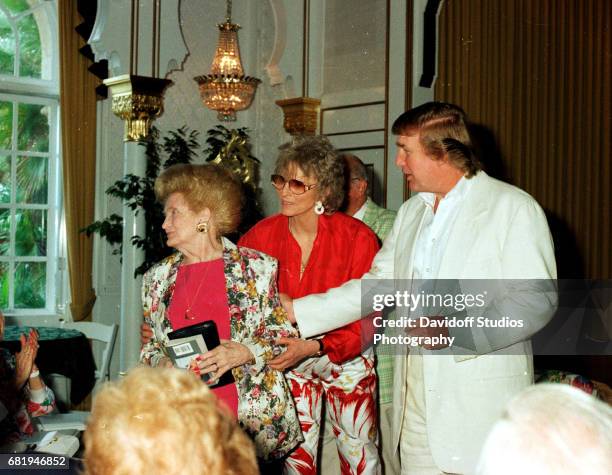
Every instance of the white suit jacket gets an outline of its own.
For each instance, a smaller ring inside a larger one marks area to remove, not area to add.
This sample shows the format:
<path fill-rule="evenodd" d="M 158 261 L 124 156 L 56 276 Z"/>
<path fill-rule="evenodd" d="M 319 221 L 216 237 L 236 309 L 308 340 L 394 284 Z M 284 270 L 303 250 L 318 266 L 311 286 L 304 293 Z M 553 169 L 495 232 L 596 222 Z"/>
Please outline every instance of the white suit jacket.
<path fill-rule="evenodd" d="M 529 338 L 549 321 L 556 309 L 557 297 L 555 290 L 547 293 L 538 293 L 530 300 L 513 301 L 512 311 L 521 310 L 521 316 L 528 324 L 520 331 L 496 332 L 486 338 L 486 349 L 478 347 L 481 356 L 467 357 L 429 353 L 423 356 L 423 370 L 429 442 L 435 462 L 444 472 L 473 473 L 481 447 L 488 432 L 510 398 L 533 381 L 533 367 Z M 485 172 L 478 172 L 457 216 L 440 266 L 438 279 L 557 279 L 552 239 L 544 213 L 532 197 L 520 189 L 489 177 Z M 411 279 L 414 247 L 427 205 L 417 197 L 412 197 L 400 208 L 392 230 L 375 258 L 371 269 L 364 279 Z M 361 314 L 361 280 L 353 280 L 324 294 L 311 295 L 294 301 L 294 310 L 301 334 L 306 337 L 324 333 L 358 319 Z M 398 445 L 405 404 L 406 357 L 399 355 L 396 359 L 393 400 L 394 414 L 394 445 Z"/>

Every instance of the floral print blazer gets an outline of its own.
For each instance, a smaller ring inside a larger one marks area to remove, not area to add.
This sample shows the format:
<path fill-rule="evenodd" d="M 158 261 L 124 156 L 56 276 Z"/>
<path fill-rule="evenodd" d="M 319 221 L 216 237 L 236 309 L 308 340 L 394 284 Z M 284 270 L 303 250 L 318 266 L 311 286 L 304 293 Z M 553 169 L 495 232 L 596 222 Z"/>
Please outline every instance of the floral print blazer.
<path fill-rule="evenodd" d="M 273 343 L 279 337 L 298 336 L 288 320 L 277 295 L 277 261 L 263 253 L 247 248 L 239 248 L 223 237 L 223 260 L 230 315 L 231 339 L 248 347 L 254 356 L 254 360 L 232 370 L 239 396 L 238 419 L 241 425 L 255 442 L 258 456 L 264 459 L 278 458 L 286 454 L 302 441 L 302 435 L 291 393 L 282 372 L 271 369 L 266 363 L 282 350 Z M 144 276 L 142 292 L 144 319 L 153 328 L 153 339 L 142 347 L 140 358 L 141 362 L 156 367 L 164 354 L 164 346 L 168 341 L 167 334 L 172 331 L 168 312 L 174 289 L 176 276 L 184 255 L 178 252 L 152 266 Z"/>

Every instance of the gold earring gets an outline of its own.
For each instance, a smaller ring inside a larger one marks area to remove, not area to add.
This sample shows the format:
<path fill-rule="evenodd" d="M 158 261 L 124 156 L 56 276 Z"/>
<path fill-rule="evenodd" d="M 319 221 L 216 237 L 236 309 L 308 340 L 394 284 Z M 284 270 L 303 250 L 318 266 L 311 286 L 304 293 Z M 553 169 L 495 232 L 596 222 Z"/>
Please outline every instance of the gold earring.
<path fill-rule="evenodd" d="M 208 233 L 208 222 L 204 221 L 200 221 L 196 226 L 196 231 L 200 233 Z"/>

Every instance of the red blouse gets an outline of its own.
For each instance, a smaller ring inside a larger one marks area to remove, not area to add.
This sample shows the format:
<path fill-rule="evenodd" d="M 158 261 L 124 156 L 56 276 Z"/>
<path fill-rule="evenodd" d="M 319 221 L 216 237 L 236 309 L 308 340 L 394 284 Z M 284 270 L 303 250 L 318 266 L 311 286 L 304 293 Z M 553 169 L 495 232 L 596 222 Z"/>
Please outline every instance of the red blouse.
<path fill-rule="evenodd" d="M 180 266 L 176 278 L 175 288 L 168 311 L 171 327 L 175 330 L 209 320 L 215 321 L 220 339 L 231 340 L 230 317 L 224 269 L 224 262 L 222 258 L 216 260 Z M 211 388 L 219 400 L 224 402 L 235 416 L 237 414 L 238 396 L 235 384 L 228 384 L 218 388 Z M 190 315 L 194 317 L 193 321 L 185 318 L 185 312 L 190 307 Z"/>
<path fill-rule="evenodd" d="M 329 215 L 320 215 L 318 223 L 318 230 L 307 265 L 300 280 L 301 249 L 289 230 L 288 217 L 278 214 L 260 221 L 240 239 L 239 245 L 263 252 L 279 260 L 279 290 L 294 299 L 315 293 L 322 293 L 355 278 L 359 278 L 370 269 L 371 263 L 379 247 L 375 234 L 362 222 L 339 212 Z M 333 363 L 342 363 L 360 355 L 362 351 L 361 322 L 358 321 L 326 334 L 323 339 L 324 350 Z"/>

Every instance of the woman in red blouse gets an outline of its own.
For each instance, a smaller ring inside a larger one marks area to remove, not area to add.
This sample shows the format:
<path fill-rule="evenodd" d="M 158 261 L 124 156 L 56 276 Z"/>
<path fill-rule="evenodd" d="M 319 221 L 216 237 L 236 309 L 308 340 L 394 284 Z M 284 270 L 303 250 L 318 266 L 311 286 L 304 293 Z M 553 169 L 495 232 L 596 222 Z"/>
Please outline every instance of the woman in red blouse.
<path fill-rule="evenodd" d="M 342 160 L 325 137 L 306 137 L 282 146 L 272 180 L 279 197 L 281 212 L 258 223 L 241 240 L 239 245 L 252 248 L 270 255 L 279 260 L 279 290 L 295 298 L 328 290 L 354 278 L 359 278 L 367 271 L 378 248 L 377 238 L 369 228 L 358 220 L 336 211 L 343 201 L 345 182 Z M 287 375 L 296 404 L 305 441 L 290 456 L 285 467 L 288 473 L 315 474 L 323 397 L 332 422 L 343 474 L 374 474 L 378 469 L 376 406 L 375 402 L 376 380 L 372 350 L 362 351 L 361 324 L 357 322 L 313 340 L 283 338 L 278 341 L 288 346 L 287 352 L 268 363 L 275 369 L 293 368 Z"/>

